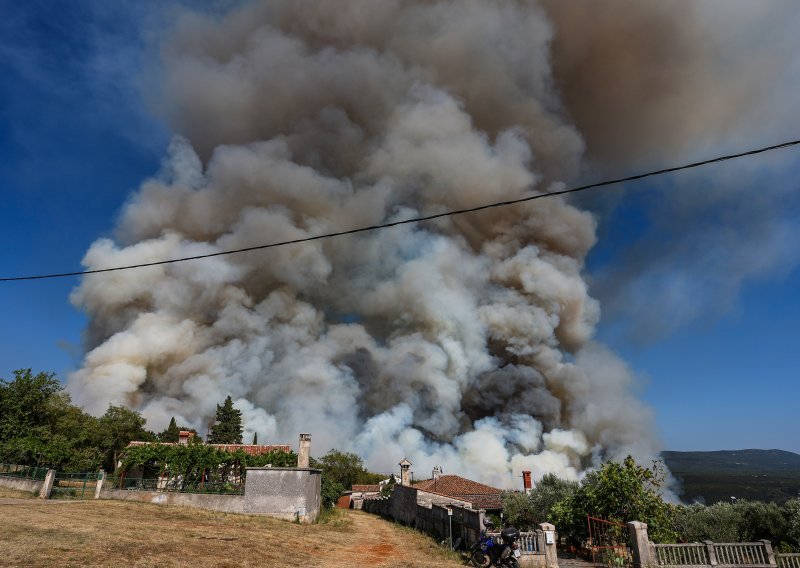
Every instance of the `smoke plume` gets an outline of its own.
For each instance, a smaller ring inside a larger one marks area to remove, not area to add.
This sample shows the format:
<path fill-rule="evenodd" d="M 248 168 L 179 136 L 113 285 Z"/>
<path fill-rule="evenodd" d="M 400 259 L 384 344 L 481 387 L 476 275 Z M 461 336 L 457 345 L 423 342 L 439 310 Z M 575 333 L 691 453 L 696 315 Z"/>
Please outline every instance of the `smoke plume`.
<path fill-rule="evenodd" d="M 358 452 L 373 470 L 387 471 L 407 456 L 421 473 L 440 463 L 448 471 L 503 486 L 514 486 L 522 469 L 574 478 L 600 457 L 653 457 L 657 452 L 650 411 L 633 396 L 634 379 L 622 361 L 591 339 L 601 312 L 583 277 L 585 257 L 596 241 L 594 216 L 558 198 L 379 231 L 197 261 L 85 276 L 72 300 L 90 315 L 84 364 L 70 379 L 70 391 L 91 412 L 102 412 L 109 403 L 137 408 L 157 430 L 174 417 L 203 431 L 217 404 L 230 394 L 243 413 L 246 435 L 272 442 L 292 442 L 300 431 L 313 433 L 316 454 L 332 447 Z M 587 148 L 575 123 L 585 127 L 593 158 L 636 152 L 619 141 L 606 145 L 604 116 L 594 123 L 580 107 L 577 93 L 598 78 L 583 75 L 581 58 L 553 38 L 577 23 L 565 6 L 520 1 L 339 1 L 273 0 L 245 5 L 222 17 L 185 14 L 163 49 L 161 81 L 148 95 L 176 132 L 160 174 L 142 185 L 122 211 L 114 239 L 97 240 L 83 262 L 90 270 L 215 252 L 443 212 L 558 188 L 578 176 Z M 661 7 L 642 19 L 652 28 L 676 21 Z M 599 32 L 575 48 L 596 54 L 593 73 L 602 73 L 603 59 L 590 42 Z M 625 9 L 616 4 L 599 25 Z M 654 50 L 676 37 L 653 39 Z"/>

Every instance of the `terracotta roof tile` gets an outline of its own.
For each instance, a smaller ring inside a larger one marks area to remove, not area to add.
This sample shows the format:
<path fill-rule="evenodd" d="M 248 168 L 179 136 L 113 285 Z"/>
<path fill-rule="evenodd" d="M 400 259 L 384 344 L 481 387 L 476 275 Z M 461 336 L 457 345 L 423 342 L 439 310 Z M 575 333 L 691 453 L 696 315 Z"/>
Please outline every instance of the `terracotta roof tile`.
<path fill-rule="evenodd" d="M 288 445 L 259 445 L 237 444 L 206 444 L 209 446 L 228 452 L 235 452 L 241 450 L 250 455 L 256 456 L 275 451 L 291 452 L 291 447 Z M 176 443 L 164 442 L 155 442 L 131 441 L 127 447 L 140 446 L 153 443 L 163 445 L 180 445 Z"/>
<path fill-rule="evenodd" d="M 360 485 L 352 485 L 352 492 L 376 492 L 374 493 L 380 492 L 381 488 L 380 485 Z"/>
<path fill-rule="evenodd" d="M 455 475 L 443 475 L 435 479 L 424 480 L 414 484 L 413 487 L 419 490 L 431 492 L 469 502 L 476 508 L 489 509 L 497 509 L 502 508 L 501 494 L 502 490 Z"/>
<path fill-rule="evenodd" d="M 237 444 L 207 444 L 213 447 L 228 452 L 234 452 L 241 450 L 250 455 L 256 456 L 275 451 L 290 452 L 290 446 L 286 445 L 259 445 Z"/>

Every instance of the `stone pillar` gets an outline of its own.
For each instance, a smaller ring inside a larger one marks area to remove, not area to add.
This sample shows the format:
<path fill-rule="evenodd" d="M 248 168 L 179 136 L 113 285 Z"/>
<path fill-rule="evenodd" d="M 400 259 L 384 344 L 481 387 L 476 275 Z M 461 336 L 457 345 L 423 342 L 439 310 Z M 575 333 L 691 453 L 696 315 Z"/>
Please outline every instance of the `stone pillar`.
<path fill-rule="evenodd" d="M 633 554 L 634 568 L 647 568 L 655 564 L 655 559 L 652 558 L 647 529 L 647 524 L 637 521 L 632 521 L 627 523 L 630 533 Z"/>
<path fill-rule="evenodd" d="M 404 458 L 399 464 L 401 468 L 401 486 L 411 486 L 410 473 L 410 466 L 413 465 L 409 460 Z"/>
<path fill-rule="evenodd" d="M 544 544 L 542 550 L 545 555 L 545 564 L 546 568 L 558 568 L 558 561 L 556 543 L 556 538 L 555 525 L 548 523 L 542 523 L 538 525 L 542 536 L 540 543 Z"/>
<path fill-rule="evenodd" d="M 94 499 L 99 499 L 102 488 L 106 475 L 105 471 L 101 470 L 99 472 L 94 495 Z"/>
<path fill-rule="evenodd" d="M 773 566 L 777 566 L 776 559 L 770 541 L 763 538 L 761 542 L 765 545 L 764 546 L 767 559 L 767 563 Z"/>
<path fill-rule="evenodd" d="M 39 494 L 39 498 L 45 499 L 49 499 L 50 494 L 54 483 L 55 474 L 55 470 L 49 469 L 47 473 L 43 483 Z"/>
<path fill-rule="evenodd" d="M 703 541 L 706 547 L 708 559 L 709 561 L 709 565 L 713 566 L 717 566 L 718 562 L 717 558 L 716 551 L 713 541 Z"/>
<path fill-rule="evenodd" d="M 309 468 L 310 464 L 310 456 L 311 434 L 300 434 L 299 441 L 297 468 Z"/>

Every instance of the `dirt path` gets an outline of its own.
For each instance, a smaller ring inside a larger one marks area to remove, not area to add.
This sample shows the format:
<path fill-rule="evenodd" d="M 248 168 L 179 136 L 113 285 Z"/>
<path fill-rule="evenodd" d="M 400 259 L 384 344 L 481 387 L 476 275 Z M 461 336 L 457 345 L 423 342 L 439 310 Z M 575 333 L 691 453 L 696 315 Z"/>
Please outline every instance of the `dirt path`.
<path fill-rule="evenodd" d="M 347 511 L 347 518 L 352 524 L 348 531 L 350 537 L 348 541 L 332 544 L 320 559 L 322 566 L 334 568 L 362 567 L 364 566 L 424 568 L 462 566 L 455 555 L 448 559 L 442 559 L 436 544 L 430 539 L 412 530 L 360 511 Z"/>
<path fill-rule="evenodd" d="M 559 568 L 591 568 L 595 565 L 590 561 L 581 558 L 575 555 L 558 549 L 558 560 Z"/>

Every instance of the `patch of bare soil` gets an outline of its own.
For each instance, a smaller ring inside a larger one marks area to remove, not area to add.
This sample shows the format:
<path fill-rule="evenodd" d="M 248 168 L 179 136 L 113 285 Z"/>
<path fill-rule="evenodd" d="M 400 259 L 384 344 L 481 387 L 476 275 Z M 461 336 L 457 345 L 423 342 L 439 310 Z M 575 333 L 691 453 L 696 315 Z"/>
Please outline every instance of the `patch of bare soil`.
<path fill-rule="evenodd" d="M 379 567 L 442 568 L 460 566 L 457 556 L 442 550 L 428 537 L 368 514 L 356 511 L 340 511 L 326 524 L 300 525 L 269 518 L 219 513 L 188 508 L 166 507 L 134 502 L 104 501 L 61 502 L 60 506 L 37 500 L 3 499 L 0 504 L 0 563 L 4 566 L 46 567 L 86 566 L 191 567 L 202 566 L 292 566 L 336 568 L 375 566 Z"/>

